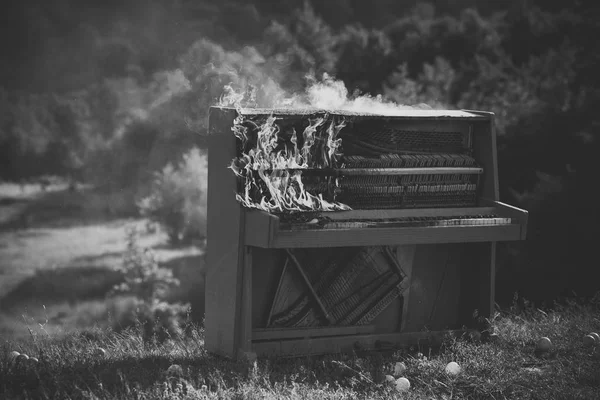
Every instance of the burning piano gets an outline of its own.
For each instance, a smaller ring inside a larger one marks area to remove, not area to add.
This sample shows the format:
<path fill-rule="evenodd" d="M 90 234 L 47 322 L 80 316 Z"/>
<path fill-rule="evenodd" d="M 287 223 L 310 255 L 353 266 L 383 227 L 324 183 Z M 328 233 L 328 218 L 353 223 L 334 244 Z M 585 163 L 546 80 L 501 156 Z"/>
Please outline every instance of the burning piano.
<path fill-rule="evenodd" d="M 417 344 L 435 344 L 445 335 L 485 329 L 485 319 L 493 312 L 496 241 L 525 240 L 528 212 L 499 202 L 495 131 L 491 112 L 447 110 L 409 110 L 387 115 L 364 114 L 342 111 L 270 109 L 238 109 L 212 106 L 209 116 L 210 143 L 209 152 L 205 343 L 208 351 L 235 358 L 245 354 L 295 356 L 345 351 L 393 348 Z"/>

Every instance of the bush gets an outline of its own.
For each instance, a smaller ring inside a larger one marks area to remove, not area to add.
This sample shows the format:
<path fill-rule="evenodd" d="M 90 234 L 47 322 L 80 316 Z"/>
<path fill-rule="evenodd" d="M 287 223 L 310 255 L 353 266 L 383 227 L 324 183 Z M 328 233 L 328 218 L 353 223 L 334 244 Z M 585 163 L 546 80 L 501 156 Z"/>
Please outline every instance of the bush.
<path fill-rule="evenodd" d="M 131 294 L 150 304 L 154 299 L 164 296 L 170 287 L 179 285 L 179 281 L 173 277 L 173 272 L 169 269 L 160 267 L 154 256 L 153 252 L 149 249 L 141 249 L 137 242 L 137 231 L 133 228 L 127 230 L 127 248 L 122 265 L 120 269 L 124 276 L 124 282 L 114 287 L 113 293 L 120 293 Z"/>
<path fill-rule="evenodd" d="M 111 316 L 112 329 L 118 332 L 137 327 L 146 341 L 155 338 L 160 342 L 170 338 L 181 338 L 184 332 L 184 318 L 190 308 L 185 304 L 172 304 L 156 299 L 150 302 L 146 302 L 138 298 L 132 296 L 120 297 L 109 304 L 108 310 Z"/>
<path fill-rule="evenodd" d="M 182 161 L 176 168 L 170 163 L 157 174 L 151 188 L 151 194 L 141 200 L 138 204 L 141 214 L 151 220 L 159 223 L 167 232 L 172 243 L 178 243 L 196 238 L 204 239 L 206 231 L 207 157 L 199 149 L 195 148 L 183 156 Z"/>
<path fill-rule="evenodd" d="M 113 303 L 111 313 L 114 318 L 113 323 L 116 330 L 126 329 L 140 324 L 146 339 L 157 337 L 160 341 L 170 337 L 178 337 L 182 332 L 183 319 L 189 310 L 189 304 L 171 303 L 164 301 L 168 289 L 179 284 L 179 280 L 174 277 L 170 269 L 160 267 L 150 249 L 141 249 L 137 243 L 137 233 L 135 229 L 129 229 L 127 240 L 127 248 L 121 269 L 125 276 L 124 282 L 115 286 L 111 293 L 112 297 L 125 295 L 126 302 Z"/>

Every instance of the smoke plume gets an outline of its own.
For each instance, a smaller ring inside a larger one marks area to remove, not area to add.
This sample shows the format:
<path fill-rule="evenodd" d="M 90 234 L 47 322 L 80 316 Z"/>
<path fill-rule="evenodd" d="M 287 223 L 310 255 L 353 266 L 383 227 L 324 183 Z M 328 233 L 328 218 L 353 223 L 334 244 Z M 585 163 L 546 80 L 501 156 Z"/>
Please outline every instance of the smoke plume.
<path fill-rule="evenodd" d="M 261 96 L 263 101 L 257 101 L 257 91 L 264 89 L 259 86 L 252 85 L 236 90 L 230 85 L 226 85 L 223 94 L 216 105 L 224 107 L 247 108 L 282 108 L 304 110 L 309 109 L 331 111 L 344 111 L 356 113 L 381 115 L 390 116 L 406 114 L 407 109 L 413 111 L 432 108 L 425 105 L 416 107 L 383 100 L 381 95 L 376 96 L 364 95 L 350 96 L 348 90 L 343 81 L 335 79 L 325 73 L 321 81 L 312 76 L 307 76 L 308 84 L 303 94 L 289 94 L 279 86 L 269 85 L 270 96 Z"/>

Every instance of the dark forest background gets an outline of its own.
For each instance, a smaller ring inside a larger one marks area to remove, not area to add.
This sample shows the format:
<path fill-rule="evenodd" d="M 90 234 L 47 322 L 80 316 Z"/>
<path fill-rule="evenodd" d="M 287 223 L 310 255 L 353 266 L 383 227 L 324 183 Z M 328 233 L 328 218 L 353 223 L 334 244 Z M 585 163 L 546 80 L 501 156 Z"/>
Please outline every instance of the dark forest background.
<path fill-rule="evenodd" d="M 501 245 L 498 269 L 498 302 L 509 302 L 515 292 L 538 302 L 568 295 L 588 296 L 600 289 L 594 248 L 600 235 L 596 190 L 599 157 L 600 101 L 600 17 L 594 1 L 575 0 L 567 2 L 508 0 L 481 2 L 473 0 L 424 1 L 360 0 L 301 1 L 115 0 L 23 0 L 3 8 L 0 18 L 2 60 L 0 67 L 0 180 L 21 181 L 47 176 L 61 176 L 109 191 L 126 191 L 132 195 L 129 205 L 118 212 L 137 213 L 135 200 L 148 192 L 155 172 L 178 160 L 193 147 L 203 148 L 208 107 L 216 103 L 227 83 L 241 89 L 252 83 L 268 94 L 270 87 L 297 94 L 305 88 L 307 73 L 319 77 L 325 72 L 343 81 L 351 93 L 378 95 L 401 104 L 426 103 L 435 107 L 478 109 L 496 112 L 502 201 L 530 210 L 530 224 L 527 242 Z"/>

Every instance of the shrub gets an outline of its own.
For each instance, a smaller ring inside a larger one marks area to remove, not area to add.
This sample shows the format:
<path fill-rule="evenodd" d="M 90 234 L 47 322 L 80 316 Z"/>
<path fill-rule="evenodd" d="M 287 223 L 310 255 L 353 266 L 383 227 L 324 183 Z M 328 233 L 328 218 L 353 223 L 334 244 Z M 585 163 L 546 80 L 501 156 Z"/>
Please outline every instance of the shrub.
<path fill-rule="evenodd" d="M 151 194 L 141 200 L 138 204 L 141 214 L 151 220 L 159 223 L 167 232 L 172 243 L 178 243 L 195 238 L 204 238 L 206 233 L 207 156 L 197 148 L 195 148 L 183 155 L 183 159 L 176 168 L 169 162 L 156 176 L 151 188 Z"/>
<path fill-rule="evenodd" d="M 150 302 L 146 302 L 138 298 L 131 296 L 121 296 L 110 303 L 108 309 L 111 316 L 112 329 L 118 332 L 121 332 L 135 327 L 139 328 L 144 339 L 147 340 L 154 338 L 161 342 L 169 338 L 179 338 L 183 335 L 184 329 L 184 319 L 189 310 L 188 305 L 178 303 L 172 304 L 161 300 L 155 299 Z"/>
<path fill-rule="evenodd" d="M 140 324 L 146 339 L 157 337 L 160 341 L 168 336 L 179 336 L 182 332 L 183 319 L 189 308 L 189 304 L 169 303 L 163 300 L 169 288 L 179 285 L 179 280 L 174 277 L 170 269 L 160 267 L 151 250 L 140 248 L 137 242 L 137 232 L 134 228 L 127 231 L 127 248 L 121 269 L 125 277 L 124 282 L 114 287 L 111 296 L 125 295 L 128 300 L 124 302 L 114 303 L 120 306 L 112 310 L 116 330 L 128 328 Z"/>
<path fill-rule="evenodd" d="M 151 249 L 141 249 L 137 242 L 137 232 L 135 228 L 131 228 L 127 230 L 127 249 L 120 269 L 124 276 L 124 282 L 114 287 L 113 294 L 119 293 L 132 294 L 146 302 L 150 302 L 154 299 L 164 296 L 169 287 L 179 285 L 179 281 L 174 277 L 171 270 L 159 266 Z"/>

